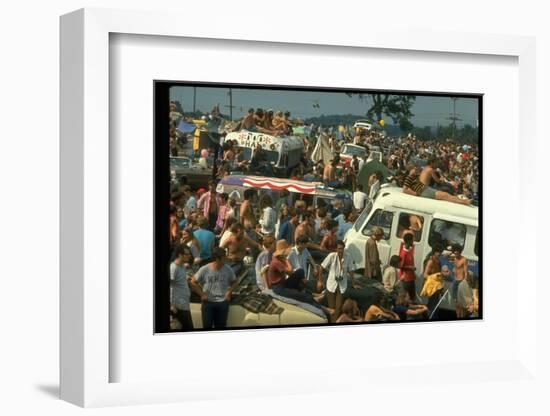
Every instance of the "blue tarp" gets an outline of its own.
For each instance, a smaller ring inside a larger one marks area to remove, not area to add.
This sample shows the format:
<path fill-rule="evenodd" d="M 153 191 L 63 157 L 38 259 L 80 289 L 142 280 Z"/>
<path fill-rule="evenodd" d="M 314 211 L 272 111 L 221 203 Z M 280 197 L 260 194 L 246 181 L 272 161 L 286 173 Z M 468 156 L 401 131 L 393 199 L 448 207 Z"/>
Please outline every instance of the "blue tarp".
<path fill-rule="evenodd" d="M 188 123 L 184 121 L 181 121 L 177 127 L 177 130 L 184 134 L 189 133 L 193 133 L 196 128 L 196 125 L 194 124 Z"/>

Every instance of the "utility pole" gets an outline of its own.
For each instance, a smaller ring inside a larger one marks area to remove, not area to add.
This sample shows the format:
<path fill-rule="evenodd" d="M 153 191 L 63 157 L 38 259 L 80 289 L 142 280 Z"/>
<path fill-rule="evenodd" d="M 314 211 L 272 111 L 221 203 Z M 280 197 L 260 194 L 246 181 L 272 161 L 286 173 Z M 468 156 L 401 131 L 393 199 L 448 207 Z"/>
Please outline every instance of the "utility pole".
<path fill-rule="evenodd" d="M 230 88 L 228 93 L 229 99 L 229 105 L 225 105 L 224 107 L 228 107 L 229 108 L 230 116 L 230 121 L 233 121 L 233 108 L 238 107 L 233 105 L 232 94 L 232 89 Z"/>
<path fill-rule="evenodd" d="M 452 139 L 455 140 L 456 136 L 456 121 L 462 121 L 462 119 L 457 117 L 456 110 L 456 102 L 458 99 L 458 97 L 450 97 L 453 102 L 453 111 L 452 116 L 451 116 L 446 119 L 451 120 L 452 124 Z"/>
<path fill-rule="evenodd" d="M 229 88 L 229 103 L 230 117 L 230 121 L 233 121 L 233 112 L 232 95 L 232 90 L 233 89 Z"/>
<path fill-rule="evenodd" d="M 197 86 L 193 87 L 193 115 L 195 118 L 196 104 L 196 87 Z"/>

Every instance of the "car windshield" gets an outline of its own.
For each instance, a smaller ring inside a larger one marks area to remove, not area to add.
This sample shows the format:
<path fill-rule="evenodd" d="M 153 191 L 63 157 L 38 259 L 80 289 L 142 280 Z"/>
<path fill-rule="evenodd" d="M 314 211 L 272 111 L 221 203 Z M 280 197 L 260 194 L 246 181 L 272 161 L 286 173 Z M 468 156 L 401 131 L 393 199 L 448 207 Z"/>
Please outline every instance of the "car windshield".
<path fill-rule="evenodd" d="M 190 160 L 186 158 L 170 158 L 170 163 L 171 167 L 184 168 L 189 167 L 190 165 Z"/>
<path fill-rule="evenodd" d="M 360 157 L 366 154 L 366 150 L 360 147 L 351 146 L 345 145 L 342 153 L 347 154 L 354 156 L 354 155 Z"/>

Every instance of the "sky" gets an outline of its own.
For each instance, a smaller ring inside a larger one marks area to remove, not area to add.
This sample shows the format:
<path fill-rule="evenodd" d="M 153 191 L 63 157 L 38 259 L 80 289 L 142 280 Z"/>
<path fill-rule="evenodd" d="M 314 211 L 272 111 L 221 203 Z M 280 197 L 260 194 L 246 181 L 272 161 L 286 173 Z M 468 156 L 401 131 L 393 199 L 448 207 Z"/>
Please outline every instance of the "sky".
<path fill-rule="evenodd" d="M 368 101 L 362 100 L 357 96 L 350 97 L 344 93 L 337 92 L 267 90 L 261 90 L 232 88 L 233 107 L 233 118 L 237 119 L 242 117 L 250 107 L 291 111 L 292 117 L 305 118 L 323 115 L 340 114 L 352 114 L 363 118 L 370 106 Z M 449 119 L 453 114 L 453 100 L 449 97 L 418 96 L 412 108 L 413 116 L 411 121 L 415 127 L 434 126 L 441 125 L 445 126 L 451 123 Z M 219 103 L 221 112 L 229 115 L 229 89 L 214 87 L 196 87 L 195 108 L 203 112 L 210 112 L 213 106 Z M 456 108 L 457 126 L 468 124 L 475 127 L 477 123 L 478 109 L 478 100 L 474 98 L 461 98 L 456 99 Z M 170 99 L 181 101 L 185 112 L 193 111 L 193 86 L 176 86 L 170 88 Z M 391 119 L 387 118 L 386 122 L 391 124 Z"/>

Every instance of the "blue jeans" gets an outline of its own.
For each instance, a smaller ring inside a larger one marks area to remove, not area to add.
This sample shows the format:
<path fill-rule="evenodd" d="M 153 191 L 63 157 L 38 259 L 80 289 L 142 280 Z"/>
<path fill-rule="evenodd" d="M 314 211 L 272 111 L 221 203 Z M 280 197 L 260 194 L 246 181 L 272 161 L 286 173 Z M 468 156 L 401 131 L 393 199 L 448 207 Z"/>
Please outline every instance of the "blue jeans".
<path fill-rule="evenodd" d="M 214 328 L 218 329 L 225 328 L 226 326 L 229 308 L 229 303 L 226 301 L 218 302 L 214 302 L 204 301 L 201 308 L 203 327 L 205 329 L 209 329 Z"/>
<path fill-rule="evenodd" d="M 458 296 L 458 291 L 459 285 L 461 282 L 462 281 L 454 280 L 452 286 L 451 292 L 452 298 L 455 302 L 456 301 Z"/>

